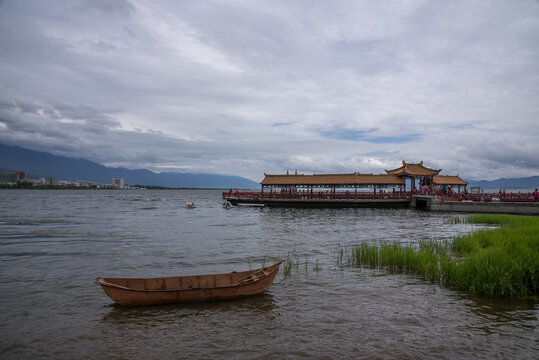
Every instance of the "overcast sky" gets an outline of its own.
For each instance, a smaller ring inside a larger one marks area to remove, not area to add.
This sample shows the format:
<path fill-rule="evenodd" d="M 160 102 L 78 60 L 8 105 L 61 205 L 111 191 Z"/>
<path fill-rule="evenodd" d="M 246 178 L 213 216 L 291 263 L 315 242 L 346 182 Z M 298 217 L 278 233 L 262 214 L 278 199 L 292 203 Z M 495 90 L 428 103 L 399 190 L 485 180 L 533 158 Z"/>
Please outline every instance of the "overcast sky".
<path fill-rule="evenodd" d="M 359 172 L 377 173 L 400 166 L 402 160 L 418 163 L 469 179 L 490 179 L 539 175 L 539 0 L 435 1 L 246 1 L 33 0 L 0 0 L 0 142 L 67 156 L 85 158 L 109 166 L 149 169 L 153 171 L 211 173 L 238 175 L 260 182 L 266 173 L 283 173 L 288 169 L 306 173 Z"/>

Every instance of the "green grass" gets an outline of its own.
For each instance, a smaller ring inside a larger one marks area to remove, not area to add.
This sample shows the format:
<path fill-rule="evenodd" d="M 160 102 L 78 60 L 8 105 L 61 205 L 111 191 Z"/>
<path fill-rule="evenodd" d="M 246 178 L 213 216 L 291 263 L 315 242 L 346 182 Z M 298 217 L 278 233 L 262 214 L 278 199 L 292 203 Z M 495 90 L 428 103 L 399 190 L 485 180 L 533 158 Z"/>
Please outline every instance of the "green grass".
<path fill-rule="evenodd" d="M 459 290 L 490 297 L 538 297 L 539 279 L 539 218 L 535 217 L 504 215 L 485 215 L 481 214 L 458 220 L 453 223 L 471 222 L 469 223 L 500 225 L 497 229 L 480 230 L 470 234 L 443 241 L 425 240 L 416 245 L 404 245 L 397 243 L 382 243 L 378 245 L 362 244 L 340 250 L 337 260 L 341 265 L 362 266 L 385 269 L 389 273 L 409 273 L 418 274 L 431 281 Z"/>

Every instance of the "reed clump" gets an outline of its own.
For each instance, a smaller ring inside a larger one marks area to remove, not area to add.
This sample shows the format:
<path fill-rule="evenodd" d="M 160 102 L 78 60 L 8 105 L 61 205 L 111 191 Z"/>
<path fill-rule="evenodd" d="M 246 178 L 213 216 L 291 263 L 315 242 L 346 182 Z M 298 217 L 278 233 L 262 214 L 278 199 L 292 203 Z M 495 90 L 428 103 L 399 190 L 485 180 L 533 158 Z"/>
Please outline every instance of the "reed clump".
<path fill-rule="evenodd" d="M 291 273 L 292 268 L 293 264 L 293 260 L 291 260 L 290 253 L 288 253 L 287 258 L 284 262 L 283 265 L 283 271 L 285 276 L 289 276 Z"/>
<path fill-rule="evenodd" d="M 308 255 L 304 255 L 304 260 L 302 260 L 298 254 L 294 251 L 288 253 L 286 258 L 283 262 L 282 269 L 284 275 L 287 276 L 291 275 L 293 271 L 299 272 L 301 265 L 304 269 L 305 273 L 309 273 L 309 264 Z M 322 270 L 322 268 L 319 264 L 319 260 L 317 257 L 315 264 L 312 268 L 312 270 L 317 272 Z"/>
<path fill-rule="evenodd" d="M 444 222 L 452 224 L 464 224 L 469 222 L 467 216 L 454 216 Z"/>
<path fill-rule="evenodd" d="M 371 267 L 384 269 L 389 273 L 412 273 L 421 275 L 425 279 L 456 289 L 491 297 L 526 297 L 538 295 L 539 281 L 539 218 L 507 215 L 487 215 L 481 214 L 458 220 L 459 223 L 464 222 L 500 225 L 497 229 L 482 230 L 466 235 L 456 237 L 452 240 L 424 240 L 418 244 L 382 243 L 378 245 L 362 243 L 351 248 L 341 249 L 337 262 L 342 265 Z"/>
<path fill-rule="evenodd" d="M 319 264 L 319 260 L 317 257 L 315 265 L 313 268 L 314 271 L 317 272 L 322 270 L 322 269 Z"/>

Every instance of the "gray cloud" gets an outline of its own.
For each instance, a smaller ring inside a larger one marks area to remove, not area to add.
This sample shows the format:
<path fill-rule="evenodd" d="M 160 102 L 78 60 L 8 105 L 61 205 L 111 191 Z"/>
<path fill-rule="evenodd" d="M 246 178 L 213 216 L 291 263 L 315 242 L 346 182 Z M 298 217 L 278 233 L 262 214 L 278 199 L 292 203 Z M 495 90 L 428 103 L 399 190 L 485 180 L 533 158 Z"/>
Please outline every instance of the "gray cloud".
<path fill-rule="evenodd" d="M 282 172 L 288 169 L 311 172 L 359 171 L 376 173 L 399 165 L 401 160 L 424 161 L 430 166 L 473 179 L 537 175 L 539 88 L 539 4 L 532 0 L 459 2 L 324 2 L 172 1 L 9 1 L 0 2 L 0 142 L 71 156 L 82 157 L 110 165 L 166 171 L 209 172 L 239 174 L 259 181 L 264 172 Z"/>

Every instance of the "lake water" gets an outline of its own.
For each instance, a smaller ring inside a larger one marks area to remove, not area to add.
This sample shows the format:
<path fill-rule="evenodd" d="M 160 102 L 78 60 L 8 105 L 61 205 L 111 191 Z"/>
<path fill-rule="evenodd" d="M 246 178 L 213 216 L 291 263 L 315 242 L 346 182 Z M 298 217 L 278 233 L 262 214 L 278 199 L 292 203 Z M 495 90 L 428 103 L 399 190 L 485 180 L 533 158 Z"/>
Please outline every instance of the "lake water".
<path fill-rule="evenodd" d="M 206 190 L 134 191 L 46 191 L 4 190 L 0 193 L 0 352 L 2 359 L 44 358 L 59 359 L 89 358 L 146 359 L 210 358 L 215 359 L 301 359 L 358 359 L 506 358 L 533 359 L 539 352 L 539 305 L 531 300 L 492 300 L 468 295 L 425 282 L 419 276 L 391 275 L 372 269 L 340 267 L 336 263 L 338 248 L 365 242 L 391 241 L 414 242 L 427 238 L 441 239 L 472 231 L 473 225 L 448 223 L 453 214 L 400 209 L 305 209 L 246 207 L 222 208 L 221 191 Z M 246 270 L 287 258 L 288 254 L 299 263 L 288 277 L 281 271 L 268 291 L 260 296 L 223 302 L 126 308 L 116 306 L 94 282 L 96 277 L 141 277 L 187 275 Z M 184 209 L 187 200 L 198 205 L 195 209 Z M 320 271 L 313 270 L 317 260 Z"/>

